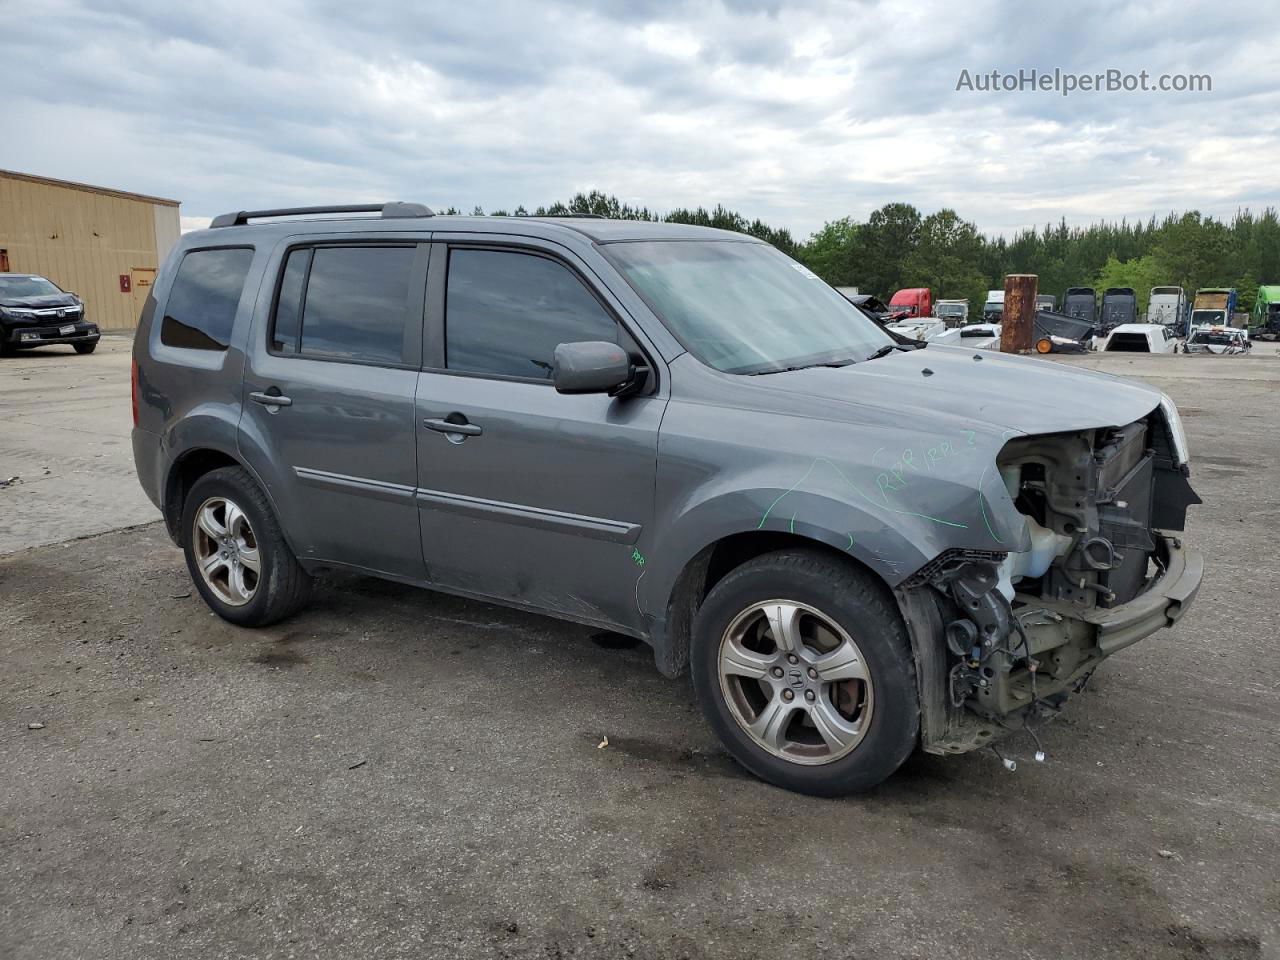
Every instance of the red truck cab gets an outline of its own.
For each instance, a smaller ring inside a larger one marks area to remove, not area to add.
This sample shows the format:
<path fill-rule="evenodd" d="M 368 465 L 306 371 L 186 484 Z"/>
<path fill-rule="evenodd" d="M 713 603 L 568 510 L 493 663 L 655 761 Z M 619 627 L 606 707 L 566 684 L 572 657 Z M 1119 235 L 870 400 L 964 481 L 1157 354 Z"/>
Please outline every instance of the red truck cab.
<path fill-rule="evenodd" d="M 931 292 L 929 288 L 907 288 L 896 291 L 892 296 L 889 303 L 890 313 L 899 313 L 907 310 L 907 315 L 913 317 L 927 317 L 932 315 L 932 303 Z"/>

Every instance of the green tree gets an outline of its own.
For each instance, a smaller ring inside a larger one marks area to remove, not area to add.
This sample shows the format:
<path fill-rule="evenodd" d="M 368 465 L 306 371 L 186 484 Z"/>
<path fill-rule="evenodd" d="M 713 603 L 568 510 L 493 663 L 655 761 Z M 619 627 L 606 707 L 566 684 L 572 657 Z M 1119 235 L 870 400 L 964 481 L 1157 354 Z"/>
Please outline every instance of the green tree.
<path fill-rule="evenodd" d="M 1150 255 L 1121 262 L 1113 253 L 1107 260 L 1092 283 L 1100 296 L 1106 289 L 1114 287 L 1131 287 L 1137 296 L 1139 316 L 1147 311 L 1150 295 L 1150 291 L 1153 286 L 1163 285 L 1161 269 L 1154 256 Z"/>
<path fill-rule="evenodd" d="M 859 241 L 860 226 L 850 216 L 826 223 L 798 252 L 802 262 L 826 281 L 834 286 L 862 286 Z"/>

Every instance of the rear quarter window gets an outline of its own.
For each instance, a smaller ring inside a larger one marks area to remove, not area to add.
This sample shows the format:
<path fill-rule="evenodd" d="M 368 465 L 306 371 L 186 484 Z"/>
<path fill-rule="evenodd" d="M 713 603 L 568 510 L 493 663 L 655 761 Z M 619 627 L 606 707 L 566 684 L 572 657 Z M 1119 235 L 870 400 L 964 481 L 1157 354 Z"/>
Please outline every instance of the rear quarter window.
<path fill-rule="evenodd" d="M 250 247 L 234 247 L 191 251 L 184 256 L 179 266 L 165 305 L 160 334 L 161 342 L 168 346 L 190 349 L 222 351 L 227 349 L 238 306 L 254 252 Z"/>

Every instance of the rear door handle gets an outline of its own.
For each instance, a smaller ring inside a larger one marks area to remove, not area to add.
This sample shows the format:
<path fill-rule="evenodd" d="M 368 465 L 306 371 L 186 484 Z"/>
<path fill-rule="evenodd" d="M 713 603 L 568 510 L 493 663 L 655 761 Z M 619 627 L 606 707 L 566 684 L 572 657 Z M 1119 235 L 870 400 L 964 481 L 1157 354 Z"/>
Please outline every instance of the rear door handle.
<path fill-rule="evenodd" d="M 251 392 L 248 397 L 255 402 L 265 405 L 285 407 L 292 404 L 291 398 L 277 394 L 273 394 L 266 392 Z"/>
<path fill-rule="evenodd" d="M 478 436 L 483 433 L 482 426 L 466 422 L 457 423 L 444 419 L 432 419 L 423 420 L 424 426 L 431 430 L 447 434 L 455 434 L 463 436 Z"/>

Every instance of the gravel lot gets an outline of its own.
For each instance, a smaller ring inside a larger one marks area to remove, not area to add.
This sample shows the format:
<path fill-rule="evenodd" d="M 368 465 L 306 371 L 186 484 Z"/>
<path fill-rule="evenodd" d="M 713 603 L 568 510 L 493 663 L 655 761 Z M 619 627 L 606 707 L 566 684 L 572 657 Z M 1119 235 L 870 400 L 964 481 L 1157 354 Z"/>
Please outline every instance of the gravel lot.
<path fill-rule="evenodd" d="M 212 616 L 191 589 L 180 555 L 156 524 L 96 534 L 119 477 L 112 469 L 98 488 L 88 467 L 63 535 L 98 534 L 0 556 L 0 958 L 360 957 L 596 957 L 1243 958 L 1276 956 L 1280 910 L 1280 676 L 1275 575 L 1280 566 L 1280 470 L 1274 452 L 1280 358 L 1087 357 L 1072 361 L 1145 377 L 1175 396 L 1191 433 L 1195 483 L 1206 505 L 1193 509 L 1187 539 L 1207 554 L 1206 584 L 1183 623 L 1113 658 L 1044 737 L 1050 759 L 1006 773 L 990 753 L 950 759 L 917 756 L 891 781 L 870 795 L 830 802 L 783 793 L 741 774 L 704 728 L 687 684 L 660 679 L 645 648 L 621 646 L 584 628 L 362 578 L 327 579 L 308 612 L 270 631 L 239 631 Z M 0 409 L 33 388 L 16 370 L 42 365 L 49 377 L 85 377 L 86 361 L 123 366 L 126 387 L 101 416 L 127 422 L 127 355 L 105 350 L 91 358 L 23 359 L 0 367 Z M 41 543 L 49 520 L 23 526 L 28 504 L 47 505 L 36 483 L 0 488 L 0 535 L 7 544 Z M 19 437 L 5 423 L 0 457 L 75 456 L 54 433 L 33 428 Z M 138 522 L 127 510 L 106 525 Z"/>

